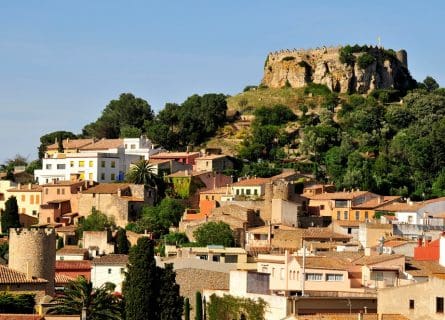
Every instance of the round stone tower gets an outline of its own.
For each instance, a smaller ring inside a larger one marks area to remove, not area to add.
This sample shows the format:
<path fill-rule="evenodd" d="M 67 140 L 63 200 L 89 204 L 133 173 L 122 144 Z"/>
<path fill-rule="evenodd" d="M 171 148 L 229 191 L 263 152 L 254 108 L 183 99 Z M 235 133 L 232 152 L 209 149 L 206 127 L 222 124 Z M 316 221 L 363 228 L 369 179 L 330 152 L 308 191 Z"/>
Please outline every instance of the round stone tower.
<path fill-rule="evenodd" d="M 48 281 L 46 294 L 50 295 L 54 295 L 55 275 L 56 238 L 55 230 L 51 228 L 33 228 L 27 229 L 23 228 L 13 229 L 11 228 L 9 237 L 9 260 L 8 264 L 9 268 L 25 273 L 29 278 L 33 277 L 42 278 Z"/>
<path fill-rule="evenodd" d="M 408 64 L 407 51 L 403 49 L 402 49 L 396 52 L 397 61 L 398 60 L 407 68 L 408 68 Z"/>

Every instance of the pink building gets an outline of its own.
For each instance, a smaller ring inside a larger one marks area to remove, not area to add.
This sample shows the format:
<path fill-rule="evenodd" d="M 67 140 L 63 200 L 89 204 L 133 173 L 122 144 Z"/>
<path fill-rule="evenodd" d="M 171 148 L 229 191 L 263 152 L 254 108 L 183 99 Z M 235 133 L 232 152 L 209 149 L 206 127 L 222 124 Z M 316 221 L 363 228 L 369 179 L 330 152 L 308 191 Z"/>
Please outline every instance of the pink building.
<path fill-rule="evenodd" d="M 151 159 L 174 160 L 180 163 L 194 165 L 195 163 L 195 159 L 201 156 L 199 152 L 162 152 L 157 154 L 151 156 L 150 159 Z"/>

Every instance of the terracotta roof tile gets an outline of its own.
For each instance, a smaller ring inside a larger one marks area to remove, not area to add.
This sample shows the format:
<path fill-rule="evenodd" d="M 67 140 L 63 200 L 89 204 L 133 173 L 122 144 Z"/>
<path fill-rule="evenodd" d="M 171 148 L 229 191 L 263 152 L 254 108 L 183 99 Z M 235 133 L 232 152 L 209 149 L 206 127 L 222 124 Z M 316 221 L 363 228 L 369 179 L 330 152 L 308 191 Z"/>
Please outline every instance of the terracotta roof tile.
<path fill-rule="evenodd" d="M 123 139 L 102 139 L 90 144 L 89 144 L 79 149 L 82 150 L 90 150 L 88 151 L 95 150 L 101 150 L 114 149 L 123 146 L 124 142 Z"/>
<path fill-rule="evenodd" d="M 334 241 L 340 239 L 348 240 L 349 239 L 353 237 L 334 232 L 329 228 L 307 228 L 309 229 L 304 229 L 303 235 L 304 239 L 321 239 L 319 238 L 326 239 L 331 239 Z"/>
<path fill-rule="evenodd" d="M 339 192 L 325 193 L 313 195 L 307 195 L 307 197 L 311 200 L 351 200 L 360 196 L 362 196 L 370 192 L 366 191 L 354 191 L 352 192 Z"/>
<path fill-rule="evenodd" d="M 359 227 L 359 226 L 361 222 L 359 221 L 341 220 L 334 220 L 334 222 L 333 223 L 339 226 L 344 227 Z"/>
<path fill-rule="evenodd" d="M 419 202 L 409 202 L 411 203 L 403 202 L 395 202 L 379 207 L 380 212 L 381 211 L 396 212 L 416 212 L 421 208 L 428 204 L 444 201 L 442 202 L 445 202 L 445 197 L 441 197 L 441 198 L 430 199 L 430 200 Z"/>
<path fill-rule="evenodd" d="M 117 194 L 119 188 L 120 190 L 128 188 L 130 184 L 126 183 L 102 183 L 97 185 L 82 192 L 84 194 Z"/>
<path fill-rule="evenodd" d="M 245 179 L 237 182 L 233 184 L 233 187 L 248 186 L 256 186 L 263 185 L 271 181 L 271 179 L 269 178 L 253 178 L 251 179 Z"/>
<path fill-rule="evenodd" d="M 351 267 L 351 263 L 343 259 L 335 257 L 329 257 L 318 256 L 314 257 L 306 257 L 305 264 L 305 268 L 321 269 L 340 270 L 347 270 Z M 301 264 L 303 263 L 303 257 L 298 256 L 300 257 L 296 257 L 297 261 Z"/>
<path fill-rule="evenodd" d="M 27 278 L 26 274 L 9 268 L 6 266 L 0 265 L 0 283 L 3 284 L 12 284 L 33 283 L 47 283 L 48 281 L 44 279 L 40 278 Z"/>
<path fill-rule="evenodd" d="M 75 280 L 75 278 L 70 277 L 66 275 L 56 273 L 55 276 L 55 284 L 57 285 L 66 284 L 70 282 Z"/>
<path fill-rule="evenodd" d="M 204 191 L 201 191 L 200 194 L 231 194 L 231 192 L 230 188 L 224 187 L 219 187 L 221 188 L 217 188 Z"/>
<path fill-rule="evenodd" d="M 86 146 L 94 142 L 94 140 L 92 139 L 67 139 L 63 140 L 63 145 L 64 149 L 78 149 L 82 147 Z M 58 143 L 54 143 L 54 144 L 49 145 L 45 148 L 48 150 L 58 150 Z"/>
<path fill-rule="evenodd" d="M 192 157 L 196 157 L 200 155 L 200 152 L 160 152 L 162 153 L 158 153 L 150 157 L 152 159 L 172 159 L 179 158 Z"/>
<path fill-rule="evenodd" d="M 363 209 L 374 209 L 393 202 L 401 198 L 400 196 L 384 196 L 382 197 L 376 197 L 369 200 L 361 204 L 353 206 L 352 208 Z"/>
<path fill-rule="evenodd" d="M 208 155 L 201 157 L 196 158 L 195 161 L 204 160 L 202 161 L 207 160 L 213 160 L 227 157 L 227 155 L 221 154 L 217 155 Z"/>
<path fill-rule="evenodd" d="M 92 262 L 93 265 L 115 265 L 119 266 L 122 265 L 122 266 L 127 264 L 128 262 L 128 255 L 120 254 L 108 254 L 110 255 L 106 255 L 99 258 L 95 258 Z"/>
<path fill-rule="evenodd" d="M 88 252 L 88 249 L 84 248 L 80 248 L 76 246 L 66 246 L 58 250 L 57 251 L 57 255 L 83 255 Z"/>
<path fill-rule="evenodd" d="M 445 267 L 441 266 L 438 262 L 434 261 L 417 261 L 413 259 L 410 260 L 405 263 L 405 272 L 415 277 L 426 277 L 431 276 L 435 274 L 445 274 Z"/>
<path fill-rule="evenodd" d="M 89 270 L 93 267 L 90 260 L 71 261 L 63 260 L 56 260 L 56 262 L 55 267 L 57 271 L 62 270 L 79 270 L 77 269 Z"/>
<path fill-rule="evenodd" d="M 398 259 L 404 257 L 404 255 L 396 254 L 389 255 L 385 254 L 381 254 L 383 255 L 375 255 L 367 256 L 363 255 L 363 256 L 353 261 L 354 264 L 359 265 L 371 265 L 387 261 Z"/>

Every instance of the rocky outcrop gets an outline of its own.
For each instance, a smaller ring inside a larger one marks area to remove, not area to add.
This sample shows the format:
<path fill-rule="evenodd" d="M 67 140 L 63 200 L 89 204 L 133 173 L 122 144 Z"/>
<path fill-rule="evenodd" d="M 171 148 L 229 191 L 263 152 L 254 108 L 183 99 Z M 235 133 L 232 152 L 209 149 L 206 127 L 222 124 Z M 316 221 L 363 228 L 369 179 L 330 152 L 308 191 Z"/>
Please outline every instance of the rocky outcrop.
<path fill-rule="evenodd" d="M 340 57 L 342 47 L 333 47 L 309 50 L 283 50 L 269 54 L 265 63 L 262 84 L 272 88 L 277 88 L 286 86 L 297 87 L 303 87 L 311 82 L 325 85 L 333 91 L 343 93 L 351 92 L 362 93 L 368 93 L 375 89 L 383 89 L 392 88 L 404 91 L 410 88 L 414 82 L 407 68 L 406 52 L 402 50 L 396 53 L 391 51 L 375 47 L 366 47 L 366 51 L 353 53 L 351 61 L 342 64 Z M 369 63 L 363 64 L 357 63 L 360 56 L 365 54 L 372 57 Z"/>

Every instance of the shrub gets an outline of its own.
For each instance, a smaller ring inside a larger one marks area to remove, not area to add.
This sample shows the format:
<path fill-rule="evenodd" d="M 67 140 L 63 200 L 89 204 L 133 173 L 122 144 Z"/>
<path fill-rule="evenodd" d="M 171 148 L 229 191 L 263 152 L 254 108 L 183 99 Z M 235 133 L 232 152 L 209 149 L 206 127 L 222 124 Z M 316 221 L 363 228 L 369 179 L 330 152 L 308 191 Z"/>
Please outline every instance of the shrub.
<path fill-rule="evenodd" d="M 245 92 L 257 89 L 259 87 L 255 85 L 247 85 L 243 90 L 243 92 Z"/>
<path fill-rule="evenodd" d="M 376 61 L 375 57 L 368 53 L 364 53 L 357 58 L 357 62 L 358 66 L 362 69 L 366 69 L 369 66 Z"/>

